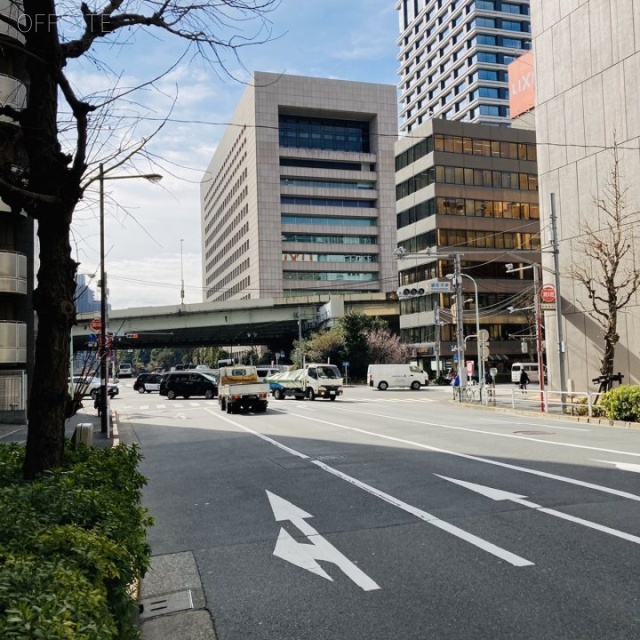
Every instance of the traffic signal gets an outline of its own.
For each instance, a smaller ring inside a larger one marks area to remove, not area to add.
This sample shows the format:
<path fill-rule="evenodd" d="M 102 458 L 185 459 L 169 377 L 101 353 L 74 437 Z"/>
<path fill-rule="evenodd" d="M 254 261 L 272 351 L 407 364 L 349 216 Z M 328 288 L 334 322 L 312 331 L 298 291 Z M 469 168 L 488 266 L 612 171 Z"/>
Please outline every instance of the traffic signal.
<path fill-rule="evenodd" d="M 423 287 L 413 285 L 409 285 L 401 287 L 397 290 L 398 299 L 404 299 L 412 297 L 422 296 L 426 294 L 426 289 Z"/>

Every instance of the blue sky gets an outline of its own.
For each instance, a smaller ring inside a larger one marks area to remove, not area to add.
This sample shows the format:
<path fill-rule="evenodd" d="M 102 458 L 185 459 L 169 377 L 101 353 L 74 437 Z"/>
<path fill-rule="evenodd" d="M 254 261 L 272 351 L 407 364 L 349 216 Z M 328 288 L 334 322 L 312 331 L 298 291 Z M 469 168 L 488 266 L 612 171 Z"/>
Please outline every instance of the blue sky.
<path fill-rule="evenodd" d="M 282 0 L 277 10 L 270 14 L 272 41 L 241 50 L 242 68 L 230 55 L 224 61 L 233 78 L 228 77 L 188 56 L 152 87 L 129 97 L 126 117 L 142 114 L 149 119 L 136 130 L 138 136 L 153 127 L 171 110 L 170 120 L 151 142 L 149 149 L 159 160 L 156 166 L 139 161 L 138 171 L 163 173 L 164 178 L 158 186 L 142 180 L 105 181 L 105 226 L 106 268 L 109 279 L 109 300 L 114 308 L 154 305 L 176 305 L 180 303 L 181 264 L 185 283 L 185 302 L 202 302 L 199 182 L 253 71 L 265 71 L 396 85 L 398 20 L 393 0 Z M 184 42 L 156 33 L 148 36 L 137 31 L 120 38 L 120 47 L 104 41 L 94 53 L 95 61 L 84 60 L 70 69 L 77 90 L 85 93 L 104 92 L 114 83 L 105 79 L 97 60 L 120 76 L 118 83 L 122 89 L 153 78 L 176 63 L 185 49 Z M 82 273 L 95 274 L 99 264 L 98 207 L 96 190 L 91 191 L 75 214 L 73 248 Z M 122 139 L 123 128 L 96 143 L 94 150 L 96 156 Z"/>

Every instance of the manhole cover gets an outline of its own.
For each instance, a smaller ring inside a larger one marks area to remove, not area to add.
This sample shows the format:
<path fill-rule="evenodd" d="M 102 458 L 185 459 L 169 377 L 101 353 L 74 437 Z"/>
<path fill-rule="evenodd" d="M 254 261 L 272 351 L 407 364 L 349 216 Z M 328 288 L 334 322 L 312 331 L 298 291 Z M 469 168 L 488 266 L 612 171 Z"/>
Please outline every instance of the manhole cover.
<path fill-rule="evenodd" d="M 140 605 L 140 617 L 144 619 L 190 609 L 194 609 L 191 590 L 186 590 L 165 595 L 153 597 L 141 600 Z"/>
<path fill-rule="evenodd" d="M 541 431 L 533 430 L 523 430 L 521 431 L 515 431 L 514 433 L 518 434 L 531 435 L 554 435 L 554 432 Z"/>

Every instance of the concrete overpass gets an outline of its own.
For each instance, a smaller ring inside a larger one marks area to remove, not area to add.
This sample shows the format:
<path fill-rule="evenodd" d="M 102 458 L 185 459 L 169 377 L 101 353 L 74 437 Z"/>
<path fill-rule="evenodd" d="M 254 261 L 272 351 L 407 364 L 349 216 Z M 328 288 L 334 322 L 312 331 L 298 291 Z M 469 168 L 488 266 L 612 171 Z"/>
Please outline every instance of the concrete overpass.
<path fill-rule="evenodd" d="M 273 350 L 286 348 L 298 337 L 299 321 L 304 334 L 331 326 L 347 313 L 354 312 L 385 319 L 397 330 L 399 313 L 397 297 L 395 292 L 339 295 L 321 295 L 190 304 L 154 307 L 129 308 L 109 311 L 108 331 L 115 336 L 115 349 L 149 349 L 166 347 L 233 346 L 267 345 Z M 79 313 L 73 331 L 73 352 L 87 350 L 92 332 L 88 323 L 100 313 Z"/>

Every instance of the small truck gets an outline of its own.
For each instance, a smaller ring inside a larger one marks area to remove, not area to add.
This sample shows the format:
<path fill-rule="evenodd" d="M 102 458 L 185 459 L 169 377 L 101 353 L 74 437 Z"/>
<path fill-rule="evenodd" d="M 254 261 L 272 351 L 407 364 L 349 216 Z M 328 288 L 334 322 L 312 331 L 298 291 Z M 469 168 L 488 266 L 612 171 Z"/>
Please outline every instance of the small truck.
<path fill-rule="evenodd" d="M 268 403 L 269 383 L 260 382 L 255 366 L 241 365 L 219 367 L 218 398 L 220 409 L 230 414 L 234 414 L 243 411 L 262 413 L 266 411 Z"/>
<path fill-rule="evenodd" d="M 281 400 L 289 396 L 298 399 L 305 399 L 314 400 L 318 397 L 335 401 L 336 397 L 343 393 L 343 382 L 342 375 L 337 366 L 330 364 L 307 364 L 307 365 L 303 368 L 271 375 L 265 378 L 269 385 L 274 398 Z"/>

